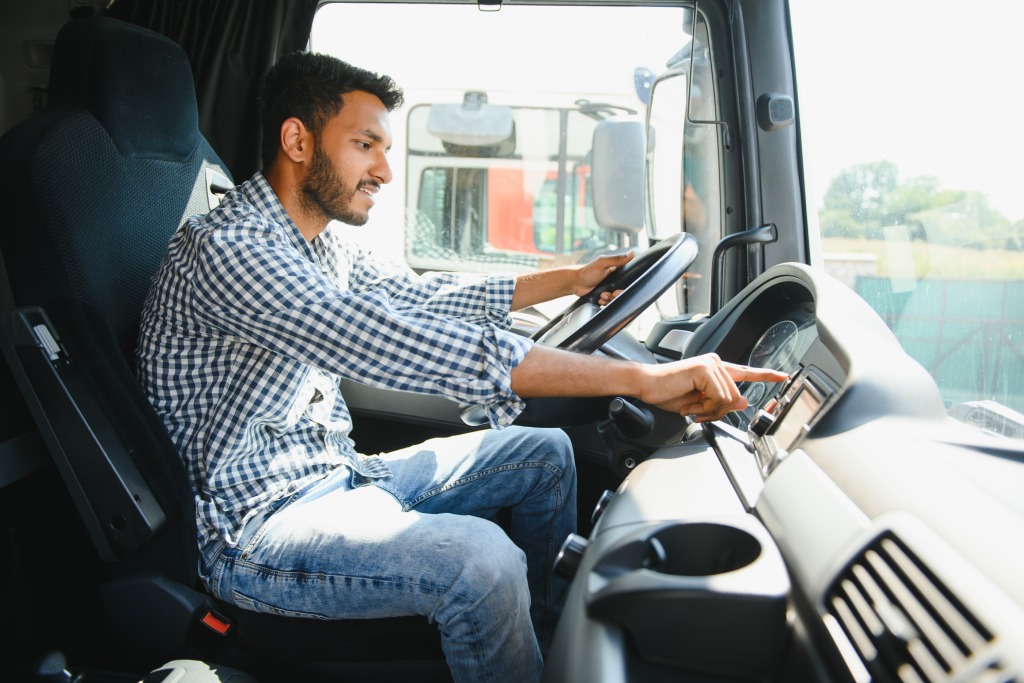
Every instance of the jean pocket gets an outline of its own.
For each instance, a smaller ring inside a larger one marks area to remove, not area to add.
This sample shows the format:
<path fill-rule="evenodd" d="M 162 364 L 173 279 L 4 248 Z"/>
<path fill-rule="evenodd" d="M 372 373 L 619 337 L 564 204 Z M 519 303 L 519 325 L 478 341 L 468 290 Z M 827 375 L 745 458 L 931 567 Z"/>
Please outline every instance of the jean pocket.
<path fill-rule="evenodd" d="M 232 602 L 236 605 L 241 608 L 260 613 L 289 617 L 323 620 L 328 620 L 329 618 L 322 614 L 282 608 L 268 603 L 244 594 L 234 589 L 231 593 Z"/>

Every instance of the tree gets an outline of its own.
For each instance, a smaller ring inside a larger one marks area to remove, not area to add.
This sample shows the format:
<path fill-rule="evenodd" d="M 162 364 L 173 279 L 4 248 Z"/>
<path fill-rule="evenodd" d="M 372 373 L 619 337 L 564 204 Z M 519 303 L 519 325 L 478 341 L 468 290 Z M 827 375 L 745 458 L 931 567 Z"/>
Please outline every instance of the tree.
<path fill-rule="evenodd" d="M 908 226 L 914 238 L 950 243 L 944 236 L 952 238 L 952 233 L 958 234 L 960 239 L 967 235 L 978 237 L 990 232 L 992 228 L 1007 221 L 987 205 L 987 198 L 977 193 L 941 189 L 938 179 L 932 176 L 918 176 L 901 183 L 896 165 L 886 160 L 850 166 L 834 178 L 825 194 L 819 220 L 824 237 L 845 237 L 881 239 L 883 228 L 896 225 Z"/>
<path fill-rule="evenodd" d="M 884 209 L 884 198 L 896 188 L 898 173 L 897 167 L 892 162 L 880 161 L 855 165 L 845 170 L 832 181 L 824 197 L 824 208 L 828 210 L 845 211 L 860 220 L 877 220 Z"/>

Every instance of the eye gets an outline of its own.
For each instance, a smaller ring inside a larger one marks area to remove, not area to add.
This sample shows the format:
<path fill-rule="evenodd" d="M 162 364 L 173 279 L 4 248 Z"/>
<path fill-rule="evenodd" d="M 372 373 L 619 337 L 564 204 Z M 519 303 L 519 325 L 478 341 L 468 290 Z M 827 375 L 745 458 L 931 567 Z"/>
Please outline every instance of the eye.
<path fill-rule="evenodd" d="M 368 150 L 371 149 L 371 143 L 363 141 L 356 141 L 357 146 L 364 150 Z"/>

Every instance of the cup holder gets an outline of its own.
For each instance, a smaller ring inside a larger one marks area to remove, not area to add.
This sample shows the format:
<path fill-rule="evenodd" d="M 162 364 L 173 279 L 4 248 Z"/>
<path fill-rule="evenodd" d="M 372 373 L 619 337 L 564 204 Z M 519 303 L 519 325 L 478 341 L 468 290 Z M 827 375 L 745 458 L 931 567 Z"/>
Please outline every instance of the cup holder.
<path fill-rule="evenodd" d="M 790 585 L 785 565 L 772 538 L 756 518 L 745 514 L 735 518 L 668 524 L 633 532 L 602 552 L 587 574 L 587 611 L 589 617 L 619 625 L 628 634 L 632 649 L 645 660 L 699 672 L 748 679 L 770 678 L 778 665 L 788 631 L 787 608 Z"/>
<path fill-rule="evenodd" d="M 761 542 L 748 531 L 733 526 L 717 523 L 690 523 L 667 527 L 650 536 L 646 543 L 650 545 L 660 544 L 662 551 L 654 550 L 655 560 L 648 562 L 647 568 L 666 574 L 681 576 L 708 576 L 735 571 L 752 564 L 761 555 Z"/>

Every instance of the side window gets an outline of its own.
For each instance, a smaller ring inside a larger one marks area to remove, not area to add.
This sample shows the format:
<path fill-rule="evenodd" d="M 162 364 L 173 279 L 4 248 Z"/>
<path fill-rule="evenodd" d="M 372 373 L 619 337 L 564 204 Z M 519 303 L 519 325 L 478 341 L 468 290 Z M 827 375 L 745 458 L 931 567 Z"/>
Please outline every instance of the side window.
<path fill-rule="evenodd" d="M 695 23 L 686 124 L 684 130 L 682 206 L 684 229 L 698 239 L 700 250 L 697 259 L 684 280 L 687 290 L 682 310 L 686 313 L 704 313 L 710 310 L 711 268 L 714 249 L 723 236 L 723 210 L 721 179 L 721 149 L 722 129 L 719 123 L 718 97 L 707 25 L 699 14 Z"/>
<path fill-rule="evenodd" d="M 679 283 L 658 301 L 662 315 L 707 313 L 710 309 L 712 257 L 715 247 L 722 236 L 721 127 L 719 123 L 718 100 L 712 55 L 707 28 L 702 16 L 698 14 L 693 22 L 693 38 L 668 61 L 666 71 L 655 80 L 648 118 L 648 186 L 653 214 L 649 219 L 654 239 L 660 240 L 684 230 L 697 238 L 700 248 L 697 259 Z"/>
<path fill-rule="evenodd" d="M 1011 66 L 1024 62 L 1019 33 L 1020 6 L 986 0 L 972 3 L 970 16 L 979 18 L 978 26 L 964 21 L 964 15 L 926 0 L 905 0 L 896 12 L 882 0 L 831 6 L 807 0 L 791 0 L 790 6 L 800 103 L 802 149 L 808 220 L 821 239 L 815 263 L 847 285 L 877 311 L 904 348 L 935 379 L 951 416 L 1005 436 L 1024 436 L 1024 194 L 1021 190 L 1020 158 L 1024 157 L 1024 129 L 1018 124 L 1019 89 Z M 870 97 L 855 106 L 834 94 L 835 84 L 861 83 L 870 74 Z M 917 38 L 910 52 L 897 47 L 911 31 Z M 844 31 L 826 30 L 841 25 Z"/>

